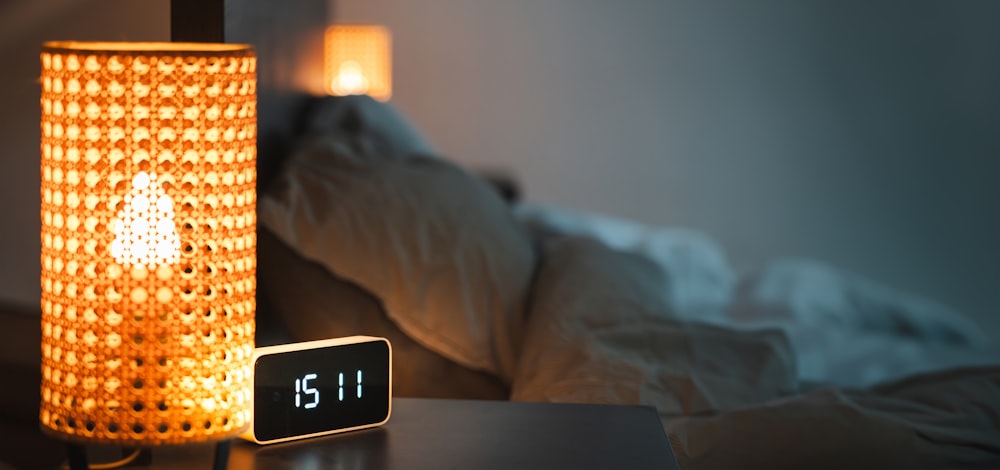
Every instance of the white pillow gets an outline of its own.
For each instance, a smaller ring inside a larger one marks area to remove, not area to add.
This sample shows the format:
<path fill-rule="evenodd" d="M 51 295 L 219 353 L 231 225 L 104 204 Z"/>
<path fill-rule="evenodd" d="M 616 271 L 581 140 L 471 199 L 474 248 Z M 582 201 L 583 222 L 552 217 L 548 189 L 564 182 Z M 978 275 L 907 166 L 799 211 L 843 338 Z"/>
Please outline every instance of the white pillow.
<path fill-rule="evenodd" d="M 443 160 L 426 158 L 400 158 L 398 154 L 357 147 L 336 132 L 305 145 L 290 161 L 274 188 L 259 201 L 260 222 L 305 258 L 320 263 L 332 273 L 366 289 L 382 300 L 387 315 L 408 335 L 426 347 L 466 367 L 491 373 L 510 384 L 523 325 L 525 301 L 536 261 L 532 241 L 496 192 L 484 183 Z"/>

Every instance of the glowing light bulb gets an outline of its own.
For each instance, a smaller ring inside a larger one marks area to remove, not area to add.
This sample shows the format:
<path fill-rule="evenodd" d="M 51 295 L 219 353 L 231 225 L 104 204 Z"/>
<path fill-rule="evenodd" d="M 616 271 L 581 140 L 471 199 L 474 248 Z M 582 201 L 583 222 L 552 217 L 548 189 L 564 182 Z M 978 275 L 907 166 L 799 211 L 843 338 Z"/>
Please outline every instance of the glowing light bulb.
<path fill-rule="evenodd" d="M 367 92 L 369 87 L 369 81 L 365 76 L 362 68 L 358 62 L 354 61 L 344 61 L 340 66 L 337 74 L 331 82 L 331 89 L 339 95 L 363 94 Z"/>
<path fill-rule="evenodd" d="M 180 255 L 180 245 L 178 233 L 173 219 L 175 215 L 172 202 L 167 194 L 156 182 L 156 173 L 139 172 L 133 177 L 124 208 L 118 212 L 116 220 L 112 224 L 115 236 L 110 248 L 111 253 L 117 263 L 126 266 L 138 266 L 143 267 L 178 263 Z"/>

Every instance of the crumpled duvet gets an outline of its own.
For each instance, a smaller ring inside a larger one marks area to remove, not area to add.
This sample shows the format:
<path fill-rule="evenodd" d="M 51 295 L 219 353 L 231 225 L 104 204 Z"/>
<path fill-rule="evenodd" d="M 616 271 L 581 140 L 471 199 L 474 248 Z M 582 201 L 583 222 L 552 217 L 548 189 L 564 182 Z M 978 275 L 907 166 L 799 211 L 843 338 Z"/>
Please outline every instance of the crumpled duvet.
<path fill-rule="evenodd" d="M 742 275 L 730 266 L 723 246 L 706 234 L 685 228 L 657 227 L 610 216 L 535 203 L 524 203 L 515 208 L 518 217 L 539 238 L 568 235 L 590 238 L 616 250 L 634 253 L 655 262 L 662 270 L 657 294 L 664 296 L 671 318 L 708 323 L 731 329 L 753 330 L 768 329 L 781 330 L 788 338 L 796 360 L 799 380 L 849 387 L 865 387 L 913 375 L 963 366 L 1000 365 L 1000 343 L 991 342 L 982 329 L 960 312 L 918 294 L 894 289 L 856 274 L 810 259 L 776 258 Z"/>
<path fill-rule="evenodd" d="M 671 310 L 669 299 L 662 287 L 670 278 L 658 264 L 648 258 L 614 250 L 584 238 L 554 237 L 545 242 L 542 264 L 537 274 L 512 387 L 512 399 L 523 401 L 578 402 L 652 405 L 659 411 L 681 468 L 1000 468 L 1000 366 L 951 370 L 863 389 L 812 386 L 798 377 L 796 356 L 785 332 L 777 329 L 741 330 L 693 321 Z"/>

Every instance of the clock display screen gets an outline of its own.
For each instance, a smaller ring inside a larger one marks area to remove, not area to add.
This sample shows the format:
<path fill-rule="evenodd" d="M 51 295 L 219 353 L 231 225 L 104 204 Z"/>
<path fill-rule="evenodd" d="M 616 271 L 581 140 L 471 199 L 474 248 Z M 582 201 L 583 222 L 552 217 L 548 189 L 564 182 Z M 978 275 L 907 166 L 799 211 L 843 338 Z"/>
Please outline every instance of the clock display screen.
<path fill-rule="evenodd" d="M 390 389 L 390 353 L 388 344 L 382 340 L 262 355 L 255 363 L 254 389 L 254 434 L 260 442 L 379 423 L 388 418 Z"/>

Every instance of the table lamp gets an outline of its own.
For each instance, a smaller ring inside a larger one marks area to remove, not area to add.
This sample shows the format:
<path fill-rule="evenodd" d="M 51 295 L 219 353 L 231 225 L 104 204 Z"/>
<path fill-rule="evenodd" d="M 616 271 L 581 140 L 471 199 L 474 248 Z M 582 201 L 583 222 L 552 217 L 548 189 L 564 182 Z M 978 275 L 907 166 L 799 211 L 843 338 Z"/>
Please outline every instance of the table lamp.
<path fill-rule="evenodd" d="M 41 52 L 41 282 L 42 371 L 40 421 L 42 432 L 68 442 L 71 467 L 87 468 L 84 444 L 109 444 L 138 449 L 167 444 L 216 441 L 216 465 L 226 466 L 229 439 L 244 431 L 251 418 L 251 359 L 254 345 L 256 237 L 256 124 L 255 55 L 251 45 L 174 43 L 47 42 Z"/>
<path fill-rule="evenodd" d="M 326 29 L 325 36 L 325 51 L 324 76 L 327 92 L 335 96 L 366 94 L 380 101 L 388 101 L 392 95 L 391 82 L 391 34 L 385 27 L 374 25 L 334 25 Z"/>

